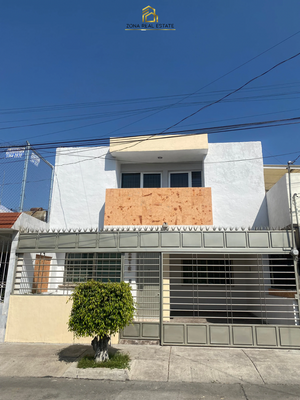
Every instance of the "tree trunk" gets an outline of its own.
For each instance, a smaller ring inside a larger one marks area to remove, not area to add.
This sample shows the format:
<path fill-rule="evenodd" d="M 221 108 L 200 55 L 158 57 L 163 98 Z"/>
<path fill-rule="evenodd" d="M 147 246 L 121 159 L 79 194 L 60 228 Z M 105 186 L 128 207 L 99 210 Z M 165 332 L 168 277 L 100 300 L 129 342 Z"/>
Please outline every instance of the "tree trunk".
<path fill-rule="evenodd" d="M 110 339 L 110 337 L 106 335 L 107 336 L 105 336 L 101 338 L 97 336 L 93 339 L 91 343 L 93 348 L 95 352 L 95 354 L 94 358 L 96 362 L 102 362 L 109 359 L 108 350 L 108 343 Z"/>

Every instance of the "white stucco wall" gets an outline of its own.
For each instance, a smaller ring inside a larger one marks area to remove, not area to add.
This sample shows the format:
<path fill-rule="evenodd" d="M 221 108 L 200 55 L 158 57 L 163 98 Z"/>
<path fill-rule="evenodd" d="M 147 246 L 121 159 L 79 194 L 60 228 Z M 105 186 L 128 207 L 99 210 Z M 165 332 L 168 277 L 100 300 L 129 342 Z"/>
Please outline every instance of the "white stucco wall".
<path fill-rule="evenodd" d="M 104 215 L 105 192 L 106 188 L 117 188 L 117 182 L 119 174 L 119 169 L 118 164 L 108 153 L 109 147 L 99 147 L 95 148 L 58 148 L 56 154 L 55 173 L 51 206 L 50 223 L 50 229 L 64 229 L 79 228 L 83 229 L 96 228 L 102 228 Z"/>
<path fill-rule="evenodd" d="M 22 229 L 47 229 L 49 226 L 49 224 L 34 217 L 24 213 L 22 213 L 12 227 L 12 228 L 17 230 Z"/>
<path fill-rule="evenodd" d="M 204 162 L 177 164 L 145 164 L 141 165 L 127 164 L 121 166 L 122 171 L 145 171 L 153 172 L 158 170 L 162 172 L 162 186 L 168 186 L 169 171 L 192 170 L 203 170 L 203 186 L 212 188 L 213 216 L 213 222 L 214 226 L 240 227 L 268 226 L 268 218 L 265 195 L 263 171 L 262 152 L 260 142 L 241 142 L 239 143 L 225 143 L 209 144 L 208 154 Z M 103 224 L 105 196 L 106 188 L 117 188 L 120 177 L 120 164 L 108 153 L 109 147 L 98 147 L 96 148 L 61 148 L 57 149 L 54 184 L 52 197 L 50 221 L 50 228 L 61 229 L 82 228 L 80 229 L 102 228 Z"/>
<path fill-rule="evenodd" d="M 267 199 L 269 219 L 271 227 L 278 227 L 282 228 L 286 227 L 290 224 L 290 220 L 289 189 L 288 174 L 285 174 L 267 193 Z M 292 195 L 297 194 L 296 201 L 296 209 L 294 201 L 292 205 L 293 213 L 293 223 L 297 225 L 297 217 L 296 213 L 298 213 L 298 219 L 300 219 L 300 174 L 291 174 Z"/>
<path fill-rule="evenodd" d="M 262 151 L 260 142 L 240 142 L 236 143 L 210 143 L 208 153 L 204 161 L 204 187 L 212 187 L 213 223 L 216 226 L 229 227 L 264 227 L 268 226 L 268 218 L 265 194 L 263 167 Z"/>

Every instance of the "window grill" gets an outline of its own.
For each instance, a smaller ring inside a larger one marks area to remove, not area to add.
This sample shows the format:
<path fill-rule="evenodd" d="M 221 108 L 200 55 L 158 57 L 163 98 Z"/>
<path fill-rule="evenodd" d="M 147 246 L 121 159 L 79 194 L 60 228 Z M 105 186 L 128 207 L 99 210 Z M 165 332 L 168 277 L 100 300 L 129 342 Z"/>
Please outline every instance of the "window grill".
<path fill-rule="evenodd" d="M 19 256 L 17 265 L 14 292 L 16 294 L 52 294 L 67 295 L 71 293 L 75 285 L 92 279 L 97 281 L 108 282 L 120 282 L 121 278 L 121 253 L 65 253 L 47 254 L 26 254 Z"/>
<path fill-rule="evenodd" d="M 121 254 L 117 253 L 67 253 L 66 256 L 65 283 L 79 283 L 94 279 L 93 280 L 105 282 L 111 281 L 112 282 L 120 282 L 121 276 Z"/>

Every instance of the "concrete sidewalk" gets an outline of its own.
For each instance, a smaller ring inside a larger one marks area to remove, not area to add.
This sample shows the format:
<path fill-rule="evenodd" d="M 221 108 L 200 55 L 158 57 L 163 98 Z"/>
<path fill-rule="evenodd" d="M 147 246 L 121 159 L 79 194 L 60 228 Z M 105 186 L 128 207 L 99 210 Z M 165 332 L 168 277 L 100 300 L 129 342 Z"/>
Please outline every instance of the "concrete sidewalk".
<path fill-rule="evenodd" d="M 93 354 L 92 346 L 86 345 L 29 344 L 5 343 L 0 345 L 0 376 L 15 377 L 53 377 L 122 380 L 168 382 L 181 382 L 218 383 L 228 384 L 239 383 L 246 383 L 262 385 L 271 384 L 299 385 L 300 357 L 300 350 L 260 349 L 212 348 L 162 346 L 146 345 L 115 345 L 113 348 L 129 353 L 132 361 L 130 371 L 101 369 L 85 370 L 76 369 L 78 359 L 87 354 Z"/>

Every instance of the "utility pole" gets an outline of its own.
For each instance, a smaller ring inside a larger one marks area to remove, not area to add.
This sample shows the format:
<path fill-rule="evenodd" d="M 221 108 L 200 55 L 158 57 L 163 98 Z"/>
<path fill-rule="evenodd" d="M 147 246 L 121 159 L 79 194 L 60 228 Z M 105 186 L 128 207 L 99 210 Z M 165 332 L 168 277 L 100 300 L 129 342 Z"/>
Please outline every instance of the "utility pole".
<path fill-rule="evenodd" d="M 26 142 L 27 144 L 25 150 L 25 159 L 24 166 L 22 183 L 20 200 L 19 211 L 20 212 L 24 211 L 23 210 L 24 203 L 25 193 L 26 184 L 28 167 L 29 159 L 30 148 L 30 144 L 27 140 Z"/>

